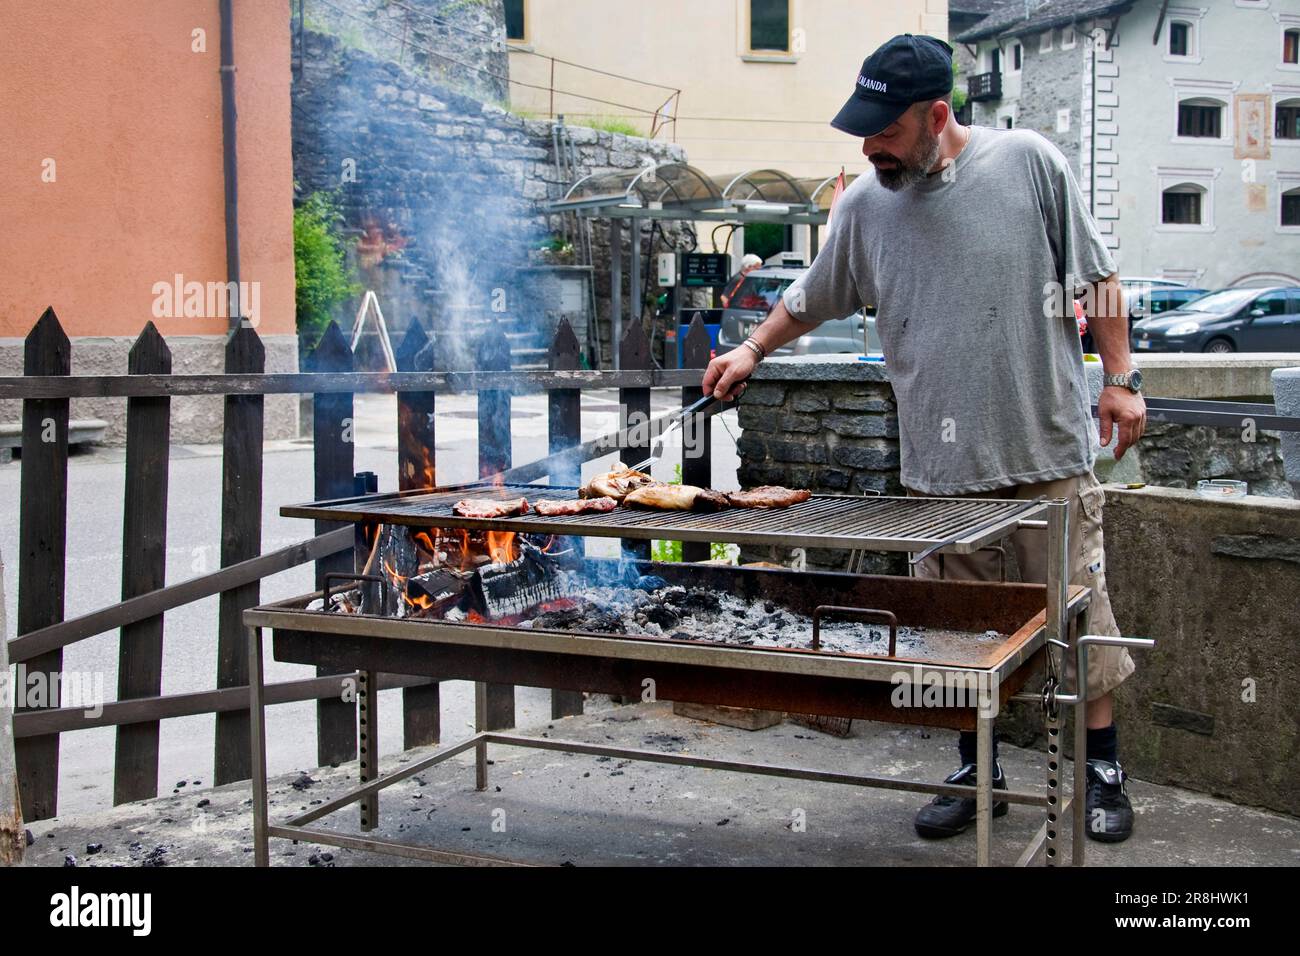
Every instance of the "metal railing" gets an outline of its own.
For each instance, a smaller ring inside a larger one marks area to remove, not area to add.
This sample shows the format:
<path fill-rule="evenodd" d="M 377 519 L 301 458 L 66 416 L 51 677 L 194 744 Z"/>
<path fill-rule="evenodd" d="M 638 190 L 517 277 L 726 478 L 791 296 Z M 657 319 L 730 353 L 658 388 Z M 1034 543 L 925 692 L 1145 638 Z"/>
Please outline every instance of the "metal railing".
<path fill-rule="evenodd" d="M 971 75 L 968 79 L 967 86 L 968 98 L 972 101 L 980 101 L 996 99 L 1002 97 L 1002 76 L 1000 72 L 988 72 Z"/>

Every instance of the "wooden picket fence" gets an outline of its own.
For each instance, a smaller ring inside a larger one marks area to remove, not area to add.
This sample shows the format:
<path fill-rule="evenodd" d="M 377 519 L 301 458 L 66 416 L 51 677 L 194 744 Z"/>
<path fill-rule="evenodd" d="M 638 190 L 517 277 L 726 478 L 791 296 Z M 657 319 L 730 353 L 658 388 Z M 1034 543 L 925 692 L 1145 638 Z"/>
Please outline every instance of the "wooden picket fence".
<path fill-rule="evenodd" d="M 10 662 L 50 676 L 62 673 L 63 648 L 101 633 L 119 630 L 118 693 L 97 718 L 52 696 L 44 708 L 16 707 L 14 726 L 18 780 L 25 820 L 47 819 L 58 813 L 59 734 L 103 726 L 117 727 L 113 802 L 123 803 L 157 796 L 160 720 L 214 712 L 215 784 L 250 778 L 246 634 L 240 614 L 259 603 L 261 578 L 313 561 L 318 586 L 326 572 L 354 570 L 354 529 L 318 521 L 313 539 L 262 553 L 263 402 L 267 394 L 313 395 L 314 497 L 319 500 L 354 494 L 353 445 L 347 438 L 355 393 L 396 393 L 399 490 L 426 488 L 436 478 L 436 394 L 477 391 L 480 476 L 496 474 L 511 467 L 510 405 L 516 393 L 547 392 L 550 453 L 580 444 L 582 391 L 618 388 L 623 431 L 649 413 L 652 387 L 680 387 L 683 406 L 698 398 L 701 371 L 710 357 L 709 337 L 697 316 L 685 343 L 684 369 L 654 370 L 644 329 L 634 323 L 623 338 L 620 371 L 581 371 L 578 340 L 566 321 L 558 324 L 546 371 L 512 371 L 506 336 L 493 325 L 476 344 L 476 369 L 435 371 L 427 333 L 414 323 L 397 351 L 397 373 L 356 372 L 346 337 L 332 323 L 299 373 L 265 373 L 264 347 L 254 328 L 242 327 L 227 337 L 224 374 L 173 375 L 169 346 L 150 322 L 131 349 L 125 376 L 72 376 L 70 342 L 52 309 L 47 309 L 25 339 L 24 376 L 0 377 L 0 398 L 23 401 L 16 637 L 7 643 Z M 121 602 L 69 620 L 64 620 L 69 402 L 76 397 L 119 397 L 128 402 Z M 182 395 L 224 395 L 220 570 L 170 585 L 165 584 L 170 398 Z M 209 691 L 162 695 L 166 612 L 219 594 L 216 686 Z M 356 675 L 320 672 L 316 677 L 273 684 L 267 690 L 268 703 L 317 700 L 317 758 L 321 766 L 357 758 L 356 707 L 340 691 Z M 379 686 L 403 688 L 404 744 L 409 747 L 439 742 L 439 684 L 422 679 L 388 676 Z M 506 684 L 488 687 L 487 729 L 503 729 L 514 724 L 514 688 Z M 702 433 L 702 454 L 682 461 L 686 483 L 711 484 L 708 431 Z M 581 713 L 582 695 L 553 689 L 553 716 Z M 652 437 L 644 430 L 624 446 L 625 461 L 645 457 Z M 577 483 L 577 463 L 549 476 L 556 485 Z M 686 560 L 707 559 L 708 544 L 684 544 Z"/>

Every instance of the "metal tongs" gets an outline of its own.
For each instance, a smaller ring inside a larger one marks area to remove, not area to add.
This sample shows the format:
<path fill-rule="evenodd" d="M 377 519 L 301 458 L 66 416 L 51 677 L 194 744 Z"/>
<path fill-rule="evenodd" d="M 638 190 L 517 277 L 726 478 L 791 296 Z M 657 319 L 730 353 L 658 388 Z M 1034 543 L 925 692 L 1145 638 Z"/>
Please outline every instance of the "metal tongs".
<path fill-rule="evenodd" d="M 648 458 L 632 466 L 631 470 L 644 471 L 662 457 L 666 438 L 675 431 L 681 429 L 686 419 L 700 412 L 718 399 L 711 394 L 705 396 L 691 405 L 684 408 L 673 416 L 671 421 L 660 433 Z"/>

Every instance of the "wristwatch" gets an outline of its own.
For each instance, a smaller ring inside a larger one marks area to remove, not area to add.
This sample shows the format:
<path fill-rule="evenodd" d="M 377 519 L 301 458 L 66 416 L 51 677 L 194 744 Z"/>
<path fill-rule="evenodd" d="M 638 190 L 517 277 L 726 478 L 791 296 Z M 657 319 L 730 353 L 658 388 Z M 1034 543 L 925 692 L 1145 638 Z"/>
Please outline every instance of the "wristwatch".
<path fill-rule="evenodd" d="M 1117 386 L 1126 388 L 1135 394 L 1141 392 L 1142 382 L 1142 372 L 1138 369 L 1132 369 L 1126 373 L 1115 375 L 1103 375 L 1103 386 Z"/>

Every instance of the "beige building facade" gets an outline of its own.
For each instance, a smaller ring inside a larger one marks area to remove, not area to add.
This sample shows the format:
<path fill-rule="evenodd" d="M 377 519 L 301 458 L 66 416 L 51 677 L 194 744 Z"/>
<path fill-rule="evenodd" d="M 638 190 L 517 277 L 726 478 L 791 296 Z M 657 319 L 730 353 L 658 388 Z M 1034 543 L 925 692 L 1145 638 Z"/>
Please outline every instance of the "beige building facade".
<path fill-rule="evenodd" d="M 512 108 L 543 117 L 561 113 L 573 125 L 624 123 L 684 145 L 691 165 L 712 176 L 773 167 L 798 177 L 832 177 L 843 167 L 850 175 L 868 170 L 860 142 L 831 128 L 828 124 L 850 93 L 863 58 L 888 38 L 899 33 L 925 33 L 947 39 L 948 0 L 660 0 L 647 4 L 590 0 L 506 0 Z M 700 241 L 708 249 L 707 230 Z M 796 235 L 796 248 L 807 240 Z"/>

